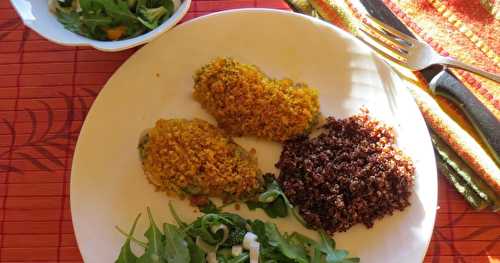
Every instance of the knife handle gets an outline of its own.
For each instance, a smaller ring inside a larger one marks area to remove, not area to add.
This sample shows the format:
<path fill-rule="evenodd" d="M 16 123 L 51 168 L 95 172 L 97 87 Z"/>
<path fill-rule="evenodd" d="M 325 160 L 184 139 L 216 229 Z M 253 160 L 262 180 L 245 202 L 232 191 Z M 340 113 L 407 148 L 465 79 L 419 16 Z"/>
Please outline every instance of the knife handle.
<path fill-rule="evenodd" d="M 472 92 L 467 88 L 453 75 L 447 70 L 443 70 L 433 78 L 430 84 L 431 87 L 435 93 L 449 99 L 462 110 L 478 132 L 487 146 L 488 146 L 493 156 L 494 161 L 500 164 L 500 121 L 489 110 L 482 102 L 478 100 Z"/>

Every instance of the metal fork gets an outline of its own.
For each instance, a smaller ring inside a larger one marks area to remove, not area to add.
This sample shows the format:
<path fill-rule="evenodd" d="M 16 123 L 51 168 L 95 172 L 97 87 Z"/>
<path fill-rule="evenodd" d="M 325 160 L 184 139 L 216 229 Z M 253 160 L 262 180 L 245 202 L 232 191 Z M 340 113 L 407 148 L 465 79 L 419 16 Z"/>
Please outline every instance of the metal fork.
<path fill-rule="evenodd" d="M 432 49 L 432 47 L 425 42 L 413 38 L 405 34 L 373 17 L 369 16 L 368 19 L 363 20 L 363 27 L 359 27 L 359 30 L 364 33 L 363 35 L 367 37 L 379 45 L 396 55 L 395 56 L 368 42 L 361 34 L 357 37 L 386 59 L 405 67 L 415 71 L 421 70 L 435 64 L 439 64 L 472 72 L 494 81 L 500 83 L 500 75 L 488 72 L 461 62 L 452 58 L 442 56 Z M 373 21 L 375 25 L 367 21 L 369 20 Z"/>

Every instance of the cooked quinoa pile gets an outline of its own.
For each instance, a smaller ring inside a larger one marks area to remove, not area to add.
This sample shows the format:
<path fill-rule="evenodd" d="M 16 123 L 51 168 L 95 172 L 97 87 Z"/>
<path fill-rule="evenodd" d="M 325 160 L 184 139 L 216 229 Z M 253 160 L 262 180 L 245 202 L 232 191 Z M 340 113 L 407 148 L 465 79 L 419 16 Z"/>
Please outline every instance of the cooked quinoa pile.
<path fill-rule="evenodd" d="M 228 58 L 217 58 L 196 72 L 194 79 L 194 98 L 217 120 L 218 126 L 231 135 L 236 136 L 250 135 L 277 141 L 283 141 L 294 137 L 308 131 L 317 122 L 319 115 L 319 104 L 317 91 L 304 84 L 296 83 L 289 79 L 278 80 L 269 78 L 257 66 L 244 64 Z"/>
<path fill-rule="evenodd" d="M 171 195 L 175 194 L 186 196 L 202 195 L 220 197 L 226 200 L 232 200 L 254 195 L 261 189 L 262 181 L 262 176 L 258 167 L 254 149 L 248 152 L 223 133 L 221 130 L 205 121 L 198 119 L 189 120 L 181 119 L 159 119 L 156 124 L 141 140 L 139 149 L 145 173 L 150 182 L 156 186 L 158 190 L 166 192 Z"/>
<path fill-rule="evenodd" d="M 411 161 L 395 144 L 395 137 L 393 129 L 376 120 L 370 118 L 367 111 L 363 110 L 361 114 L 355 115 L 346 119 L 327 118 L 322 132 L 319 136 L 312 138 L 304 136 L 286 142 L 279 161 L 276 166 L 280 169 L 279 183 L 286 195 L 293 204 L 298 206 L 301 216 L 314 228 L 324 229 L 331 234 L 339 231 L 343 232 L 358 223 L 362 223 L 371 228 L 375 220 L 391 214 L 396 210 L 401 210 L 410 205 L 409 200 L 414 182 L 414 167 Z"/>

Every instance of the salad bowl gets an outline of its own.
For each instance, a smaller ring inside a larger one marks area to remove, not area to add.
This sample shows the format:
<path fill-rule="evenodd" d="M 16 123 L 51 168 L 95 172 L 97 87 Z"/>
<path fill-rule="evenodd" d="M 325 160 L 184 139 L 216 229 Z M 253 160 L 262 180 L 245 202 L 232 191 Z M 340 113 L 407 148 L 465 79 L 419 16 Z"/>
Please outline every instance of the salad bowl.
<path fill-rule="evenodd" d="M 68 30 L 58 21 L 56 16 L 49 10 L 49 4 L 47 0 L 11 0 L 11 3 L 19 15 L 25 25 L 50 41 L 61 45 L 70 46 L 90 46 L 99 50 L 111 52 L 125 50 L 151 41 L 178 23 L 187 12 L 191 4 L 191 0 L 183 0 L 175 9 L 175 13 L 156 28 L 146 33 L 132 38 L 114 41 L 101 41 L 92 39 L 79 35 Z"/>

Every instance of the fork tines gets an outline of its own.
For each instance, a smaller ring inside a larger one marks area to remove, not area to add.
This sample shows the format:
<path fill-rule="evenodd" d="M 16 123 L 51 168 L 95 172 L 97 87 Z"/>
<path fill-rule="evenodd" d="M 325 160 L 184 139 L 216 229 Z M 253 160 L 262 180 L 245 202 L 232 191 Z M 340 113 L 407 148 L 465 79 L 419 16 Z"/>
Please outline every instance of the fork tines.
<path fill-rule="evenodd" d="M 367 16 L 367 19 L 363 19 L 363 25 L 357 29 L 363 33 L 358 35 L 358 38 L 385 58 L 396 63 L 400 64 L 405 62 L 409 49 L 413 46 L 414 40 L 407 35 L 371 16 Z M 374 41 L 376 45 L 370 43 Z M 379 46 L 386 50 L 383 50 L 377 46 Z"/>

